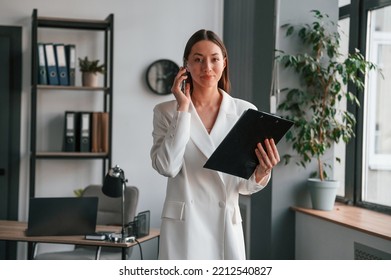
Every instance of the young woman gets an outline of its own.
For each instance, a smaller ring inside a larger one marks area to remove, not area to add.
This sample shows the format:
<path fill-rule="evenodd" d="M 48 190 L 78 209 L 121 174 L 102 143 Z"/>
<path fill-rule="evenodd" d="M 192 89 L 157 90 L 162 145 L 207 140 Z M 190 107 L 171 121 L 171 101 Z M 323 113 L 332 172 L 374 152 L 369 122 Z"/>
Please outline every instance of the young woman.
<path fill-rule="evenodd" d="M 152 167 L 168 179 L 166 197 L 162 213 L 159 259 L 245 259 L 245 247 L 238 201 L 240 194 L 248 195 L 263 189 L 269 180 L 271 170 L 280 160 L 279 153 L 272 138 L 265 141 L 266 151 L 259 142 L 254 151 L 260 163 L 249 180 L 204 168 L 204 164 L 244 111 L 250 108 L 257 109 L 254 105 L 246 101 L 234 98 L 229 95 L 230 85 L 228 74 L 228 58 L 225 46 L 216 34 L 207 30 L 198 30 L 188 41 L 184 51 L 184 66 L 177 74 L 172 89 L 175 100 L 159 104 L 154 108 L 153 131 L 153 145 L 151 149 Z M 185 88 L 181 87 L 186 79 Z"/>

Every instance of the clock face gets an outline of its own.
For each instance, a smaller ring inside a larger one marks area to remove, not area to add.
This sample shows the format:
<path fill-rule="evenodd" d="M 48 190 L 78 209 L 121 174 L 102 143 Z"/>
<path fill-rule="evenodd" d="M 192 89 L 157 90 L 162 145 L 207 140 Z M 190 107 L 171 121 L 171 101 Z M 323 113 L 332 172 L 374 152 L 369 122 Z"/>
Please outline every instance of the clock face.
<path fill-rule="evenodd" d="M 170 60 L 166 59 L 162 59 L 154 62 L 148 67 L 146 74 L 146 79 L 148 87 L 155 93 L 162 95 L 171 93 L 171 88 L 173 84 L 175 76 L 176 76 L 179 70 L 179 66 L 174 62 Z"/>

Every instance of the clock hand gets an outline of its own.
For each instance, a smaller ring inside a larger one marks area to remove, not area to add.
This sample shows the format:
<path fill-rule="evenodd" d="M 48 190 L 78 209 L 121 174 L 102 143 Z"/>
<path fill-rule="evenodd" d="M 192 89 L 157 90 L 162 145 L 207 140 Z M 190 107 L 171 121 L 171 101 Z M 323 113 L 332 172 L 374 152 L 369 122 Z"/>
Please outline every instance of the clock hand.
<path fill-rule="evenodd" d="M 173 74 L 172 70 L 171 72 L 167 73 L 164 75 L 163 76 L 164 80 L 165 79 Z"/>

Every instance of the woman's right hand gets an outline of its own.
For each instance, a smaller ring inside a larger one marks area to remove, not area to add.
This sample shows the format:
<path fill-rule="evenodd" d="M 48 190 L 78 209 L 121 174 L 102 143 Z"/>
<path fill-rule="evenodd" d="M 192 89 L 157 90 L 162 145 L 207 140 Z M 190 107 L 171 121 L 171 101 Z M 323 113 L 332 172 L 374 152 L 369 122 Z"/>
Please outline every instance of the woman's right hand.
<path fill-rule="evenodd" d="M 182 88 L 183 81 L 187 79 L 188 77 L 186 74 L 186 68 L 182 67 L 181 67 L 176 76 L 172 87 L 171 90 L 175 97 L 177 101 L 178 105 L 178 111 L 185 111 L 187 112 L 191 101 L 190 92 L 190 84 L 188 84 L 187 82 L 183 93 Z"/>

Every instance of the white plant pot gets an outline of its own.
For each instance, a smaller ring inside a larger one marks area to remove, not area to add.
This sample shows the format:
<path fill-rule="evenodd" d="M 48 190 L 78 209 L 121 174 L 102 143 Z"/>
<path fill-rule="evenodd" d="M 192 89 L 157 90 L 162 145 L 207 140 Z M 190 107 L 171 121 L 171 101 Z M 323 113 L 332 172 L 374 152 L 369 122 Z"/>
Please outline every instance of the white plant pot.
<path fill-rule="evenodd" d="M 86 72 L 82 72 L 82 86 L 87 87 L 98 87 L 98 73 Z"/>
<path fill-rule="evenodd" d="M 329 180 L 322 181 L 318 179 L 309 178 L 307 181 L 307 185 L 309 189 L 311 197 L 312 205 L 313 209 L 329 211 L 333 209 L 336 197 L 337 190 L 339 187 L 340 183 L 339 181 Z"/>

